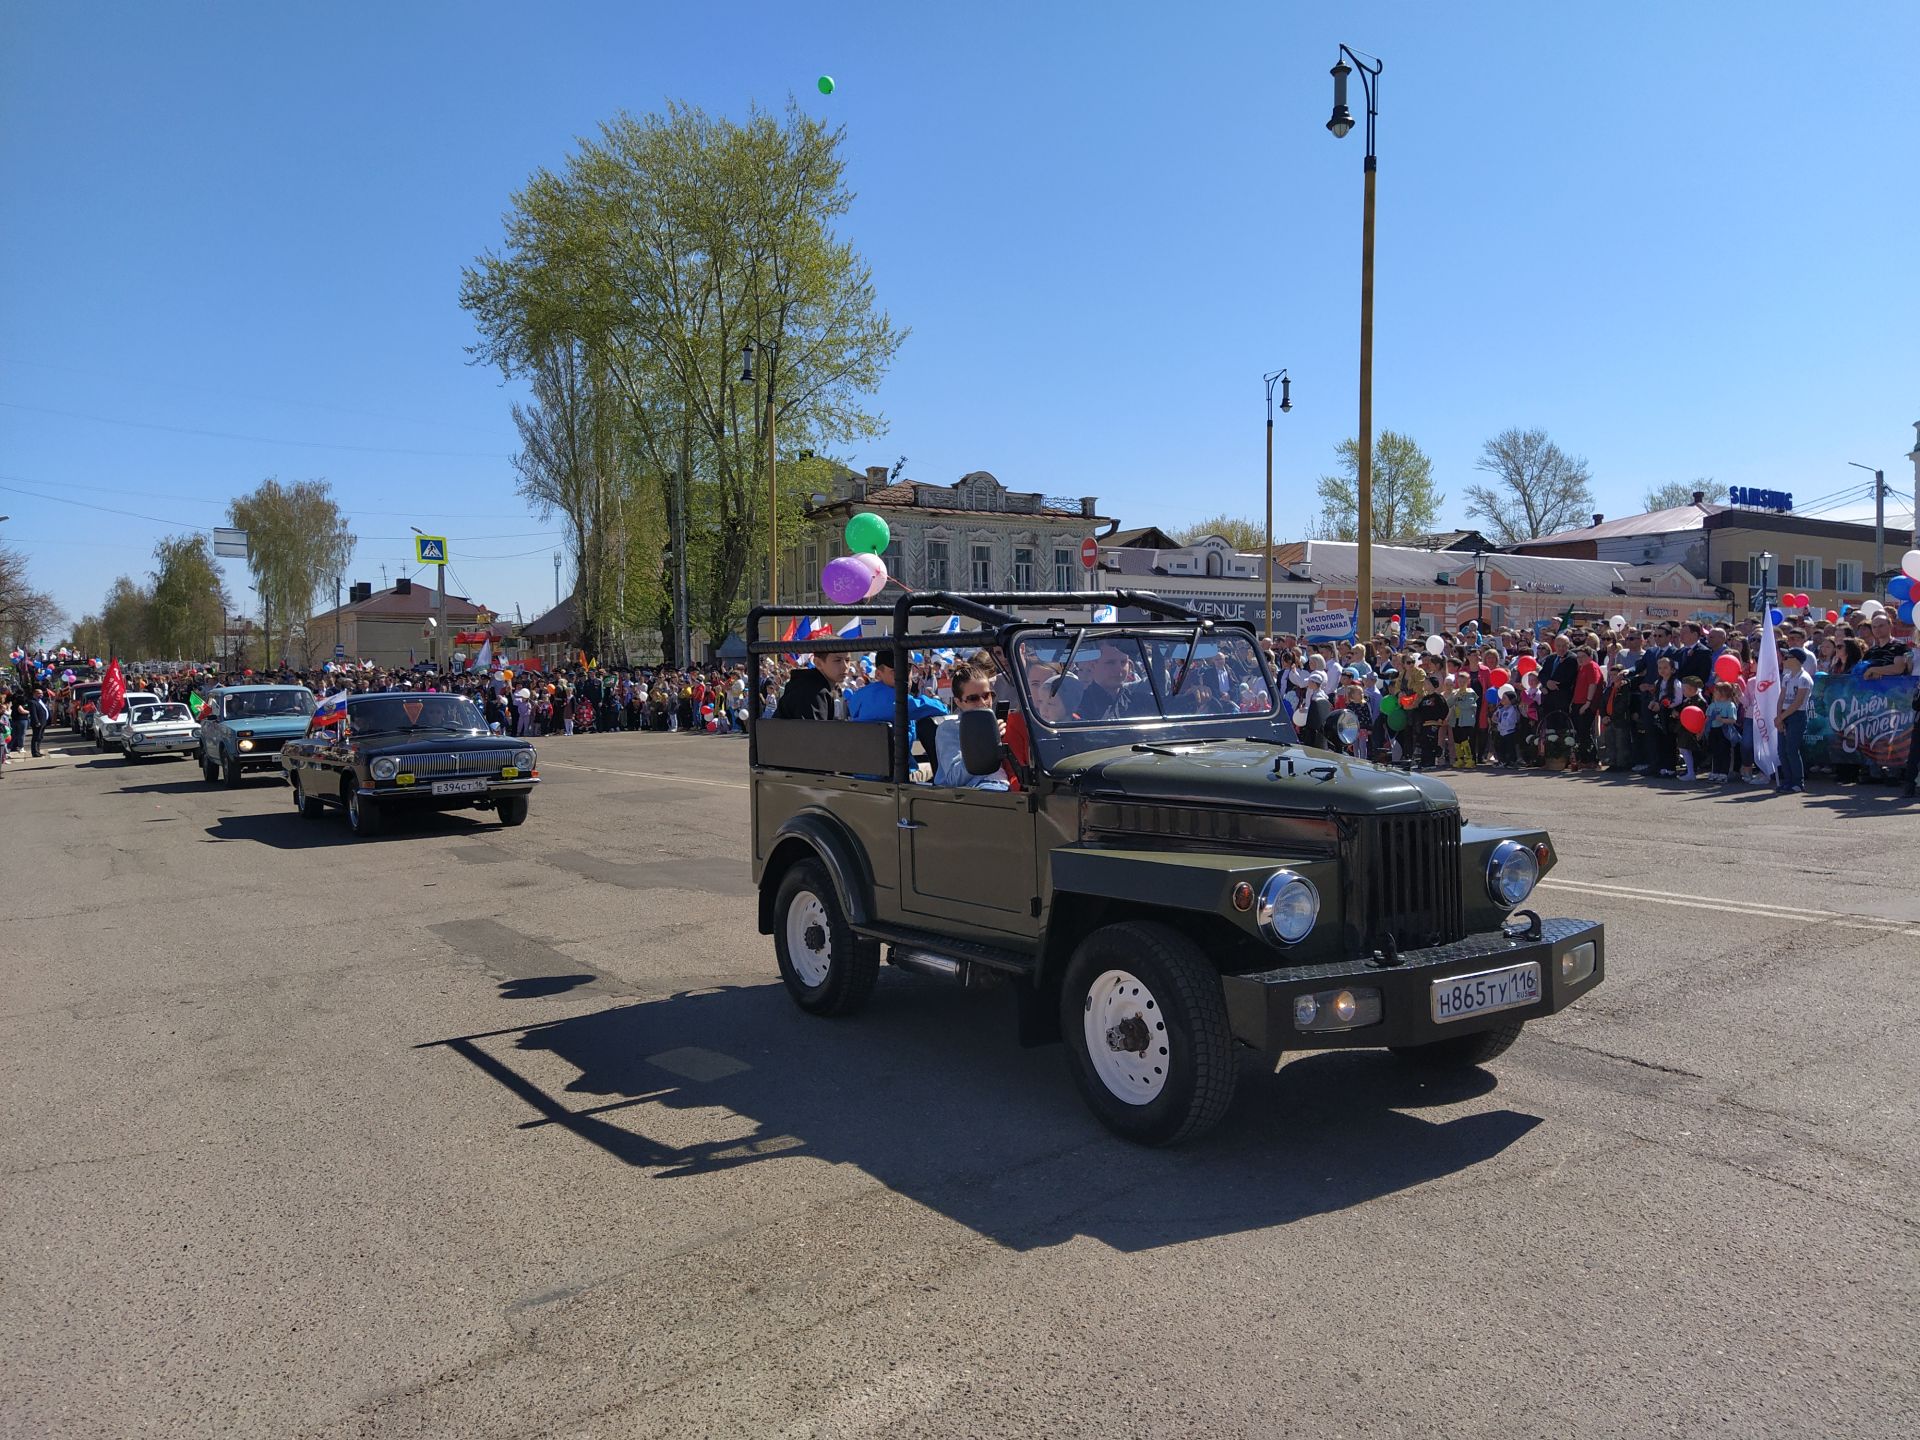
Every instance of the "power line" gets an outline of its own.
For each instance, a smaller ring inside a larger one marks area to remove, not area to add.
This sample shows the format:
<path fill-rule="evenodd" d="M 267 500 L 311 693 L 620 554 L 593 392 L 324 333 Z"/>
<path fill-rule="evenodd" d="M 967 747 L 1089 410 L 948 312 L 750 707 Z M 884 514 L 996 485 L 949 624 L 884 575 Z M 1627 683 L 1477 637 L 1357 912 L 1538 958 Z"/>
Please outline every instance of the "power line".
<path fill-rule="evenodd" d="M 332 442 L 319 442 L 278 438 L 130 420 L 0 400 L 0 407 L 112 425 L 181 434 L 301 448 L 419 457 L 472 458 L 504 461 L 511 457 L 498 452 L 465 452 L 412 448 L 369 446 Z"/>
<path fill-rule="evenodd" d="M 94 504 L 58 496 L 39 494 L 13 486 L 0 484 L 0 490 L 23 495 L 32 498 L 60 503 L 100 512 L 138 518 L 158 524 L 210 534 L 212 527 Z"/>

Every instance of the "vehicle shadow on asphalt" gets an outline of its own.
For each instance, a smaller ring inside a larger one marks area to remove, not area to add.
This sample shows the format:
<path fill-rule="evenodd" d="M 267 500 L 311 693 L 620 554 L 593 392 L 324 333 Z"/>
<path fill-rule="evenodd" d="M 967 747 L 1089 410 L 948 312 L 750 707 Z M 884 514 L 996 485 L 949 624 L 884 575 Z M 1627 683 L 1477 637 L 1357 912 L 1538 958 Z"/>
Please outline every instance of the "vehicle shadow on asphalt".
<path fill-rule="evenodd" d="M 888 972 L 867 1012 L 855 1019 L 819 1020 L 799 1013 L 778 984 L 692 991 L 554 1021 L 424 1043 L 458 1054 L 533 1110 L 525 1131 L 556 1125 L 656 1180 L 669 1181 L 796 1155 L 855 1166 L 890 1188 L 1014 1249 L 1044 1248 L 1084 1234 L 1128 1252 L 1279 1225 L 1351 1207 L 1459 1172 L 1501 1153 L 1541 1122 L 1536 1116 L 1501 1108 L 1432 1118 L 1414 1112 L 1471 1101 L 1494 1090 L 1496 1077 L 1481 1069 L 1439 1078 L 1380 1052 L 1330 1053 L 1293 1059 L 1274 1073 L 1248 1072 L 1229 1117 L 1211 1136 L 1181 1150 L 1149 1151 L 1110 1137 L 1083 1109 L 1058 1046 L 1025 1051 L 1014 1044 L 1011 995 L 962 992 Z M 653 1108 L 721 1114 L 724 1134 L 707 1143 L 666 1144 L 648 1131 L 685 1134 L 686 1118 L 649 1124 Z M 503 982 L 503 999 L 563 995 L 594 977 L 560 974 Z M 530 1077 L 551 1073 L 555 1057 L 575 1073 L 559 1094 Z M 746 1138 L 726 1112 L 753 1122 Z"/>
<path fill-rule="evenodd" d="M 278 791 L 279 805 L 267 812 L 223 815 L 205 829 L 209 838 L 219 841 L 252 841 L 283 850 L 302 850 L 350 845 L 366 845 L 408 838 L 409 834 L 432 833 L 463 836 L 496 827 L 496 822 L 455 812 L 424 810 L 416 814 L 395 814 L 385 817 L 385 827 L 379 835 L 364 837 L 353 834 L 340 810 L 332 806 L 318 818 L 307 821 L 294 810 L 287 790 Z"/>

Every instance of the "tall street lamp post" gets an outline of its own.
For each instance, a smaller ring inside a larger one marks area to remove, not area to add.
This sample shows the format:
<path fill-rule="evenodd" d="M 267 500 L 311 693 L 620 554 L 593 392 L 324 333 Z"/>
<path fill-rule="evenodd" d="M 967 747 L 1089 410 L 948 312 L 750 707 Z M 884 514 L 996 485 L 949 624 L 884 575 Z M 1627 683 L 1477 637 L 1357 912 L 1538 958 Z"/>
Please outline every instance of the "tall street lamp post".
<path fill-rule="evenodd" d="M 777 485 L 775 465 L 775 369 L 778 357 L 778 345 L 770 342 L 759 343 L 749 340 L 742 346 L 743 362 L 741 382 L 754 383 L 754 357 L 757 352 L 766 354 L 764 430 L 766 434 L 768 499 L 768 604 L 778 604 L 778 538 Z"/>
<path fill-rule="evenodd" d="M 1263 572 L 1265 576 L 1265 617 L 1262 631 L 1271 638 L 1274 628 L 1273 571 L 1273 489 L 1274 387 L 1277 382 L 1281 388 L 1280 412 L 1287 413 L 1291 411 L 1290 380 L 1285 368 L 1263 375 L 1266 398 L 1266 509 Z"/>
<path fill-rule="evenodd" d="M 1358 67 L 1366 101 L 1365 136 L 1359 402 L 1359 427 L 1357 465 L 1357 579 L 1359 604 L 1371 632 L 1371 549 L 1372 353 L 1374 286 L 1373 282 L 1375 221 L 1377 84 L 1384 63 L 1374 57 L 1372 66 L 1342 43 L 1339 60 L 1330 72 L 1334 81 L 1334 107 L 1326 128 L 1337 138 L 1344 138 L 1356 123 L 1347 103 L 1347 78 Z"/>
<path fill-rule="evenodd" d="M 1484 634 L 1486 623 L 1484 597 L 1485 583 L 1488 564 L 1484 548 L 1476 548 L 1475 555 L 1477 628 Z"/>

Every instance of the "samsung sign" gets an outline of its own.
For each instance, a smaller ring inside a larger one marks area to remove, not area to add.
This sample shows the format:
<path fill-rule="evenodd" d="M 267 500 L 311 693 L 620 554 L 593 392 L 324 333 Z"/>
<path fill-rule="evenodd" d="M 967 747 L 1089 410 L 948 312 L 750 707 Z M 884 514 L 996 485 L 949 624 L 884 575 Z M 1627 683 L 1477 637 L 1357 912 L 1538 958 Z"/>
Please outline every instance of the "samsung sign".
<path fill-rule="evenodd" d="M 1789 512 L 1793 509 L 1793 498 L 1790 493 L 1761 489 L 1733 486 L 1728 494 L 1732 505 L 1769 510 L 1782 513 Z"/>

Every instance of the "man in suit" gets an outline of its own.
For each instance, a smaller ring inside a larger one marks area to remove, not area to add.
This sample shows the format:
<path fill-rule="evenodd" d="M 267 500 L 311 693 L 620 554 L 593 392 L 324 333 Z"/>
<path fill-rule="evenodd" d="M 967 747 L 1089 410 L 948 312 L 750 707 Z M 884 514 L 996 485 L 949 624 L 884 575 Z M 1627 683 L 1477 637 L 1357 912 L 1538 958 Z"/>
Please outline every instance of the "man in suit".
<path fill-rule="evenodd" d="M 1705 687 L 1711 678 L 1713 651 L 1704 638 L 1703 627 L 1690 621 L 1681 625 L 1682 643 L 1676 658 L 1676 672 L 1680 679 L 1695 678 Z"/>

